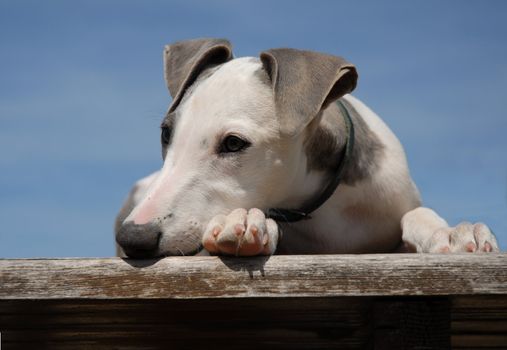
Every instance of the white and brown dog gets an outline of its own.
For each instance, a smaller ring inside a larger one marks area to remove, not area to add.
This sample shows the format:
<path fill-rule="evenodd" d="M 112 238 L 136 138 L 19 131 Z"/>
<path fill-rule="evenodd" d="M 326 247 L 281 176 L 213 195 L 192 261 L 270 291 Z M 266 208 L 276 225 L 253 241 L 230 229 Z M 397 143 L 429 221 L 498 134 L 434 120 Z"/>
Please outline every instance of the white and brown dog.
<path fill-rule="evenodd" d="M 378 116 L 361 102 L 348 94 L 355 88 L 357 79 L 356 68 L 339 57 L 291 49 L 273 49 L 261 53 L 260 59 L 251 57 L 233 59 L 230 42 L 218 39 L 200 39 L 174 43 L 166 47 L 164 53 L 165 78 L 173 100 L 161 126 L 161 138 L 164 163 L 161 170 L 138 181 L 116 219 L 116 241 L 125 254 L 132 257 L 149 257 L 203 253 L 245 256 L 274 254 L 367 253 L 404 251 L 429 252 L 495 252 L 499 249 L 495 238 L 486 225 L 465 223 L 452 228 L 431 209 L 421 207 L 419 193 L 410 176 L 403 148 L 397 138 Z"/>

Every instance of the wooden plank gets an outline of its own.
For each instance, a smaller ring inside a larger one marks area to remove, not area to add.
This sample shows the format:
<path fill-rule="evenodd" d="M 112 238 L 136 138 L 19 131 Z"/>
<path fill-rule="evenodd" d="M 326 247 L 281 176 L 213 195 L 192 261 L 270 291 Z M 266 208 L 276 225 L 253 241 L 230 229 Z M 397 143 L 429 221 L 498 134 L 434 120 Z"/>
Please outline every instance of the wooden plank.
<path fill-rule="evenodd" d="M 455 296 L 451 298 L 451 343 L 453 349 L 507 349 L 507 295 L 470 295 L 468 296 Z"/>
<path fill-rule="evenodd" d="M 330 349 L 334 348 L 357 349 L 448 349 L 450 341 L 453 349 L 507 349 L 507 314 L 505 295 L 485 296 L 478 295 L 458 297 L 360 297 L 320 298 L 268 298 L 103 300 L 84 299 L 44 300 L 0 300 L 0 329 L 2 333 L 3 349 L 49 348 L 54 349 L 108 349 L 148 349 L 179 348 L 193 349 L 215 347 L 222 349 L 254 348 L 305 349 Z M 449 332 L 449 313 L 452 320 Z"/>
<path fill-rule="evenodd" d="M 421 349 L 446 349 L 450 347 L 450 304 L 448 299 L 443 297 L 421 297 L 417 298 L 379 298 L 375 300 L 373 316 L 375 328 L 374 339 L 374 350 Z"/>
<path fill-rule="evenodd" d="M 172 257 L 157 260 L 87 259 L 38 259 L 0 260 L 0 330 L 2 334 L 2 349 L 42 348 L 61 349 L 159 349 L 163 348 L 190 349 L 216 347 L 223 349 L 253 348 L 302 349 L 439 349 L 452 347 L 458 349 L 507 349 L 507 254 L 426 255 L 392 255 L 275 256 L 267 258 Z"/>
<path fill-rule="evenodd" d="M 394 298 L 356 297 L 335 298 L 248 298 L 232 299 L 100 300 L 0 300 L 0 321 L 5 349 L 46 348 L 57 349 L 64 348 L 85 349 L 89 348 L 148 349 L 175 348 L 266 349 L 363 349 L 368 348 L 393 350 L 419 348 L 427 350 L 449 348 L 448 300 L 444 297 Z"/>
<path fill-rule="evenodd" d="M 337 349 L 364 349 L 369 342 L 374 328 L 371 324 L 370 311 L 372 307 L 371 299 L 315 298 L 304 299 L 296 298 L 248 298 L 230 299 L 105 300 L 0 300 L 0 327 L 2 331 L 3 349 L 38 349 L 42 348 L 59 349 L 206 349 L 210 348 L 229 349 Z"/>
<path fill-rule="evenodd" d="M 247 258 L 203 257 L 171 257 L 155 260 L 126 260 L 118 258 L 92 259 L 0 259 L 0 299 L 63 299 L 67 298 L 86 299 L 139 299 L 162 298 L 189 299 L 208 298 L 254 298 L 267 297 L 276 298 L 299 297 L 366 296 L 419 296 L 480 294 L 484 295 L 507 294 L 507 254 L 376 254 L 372 255 L 338 255 L 282 256 Z"/>

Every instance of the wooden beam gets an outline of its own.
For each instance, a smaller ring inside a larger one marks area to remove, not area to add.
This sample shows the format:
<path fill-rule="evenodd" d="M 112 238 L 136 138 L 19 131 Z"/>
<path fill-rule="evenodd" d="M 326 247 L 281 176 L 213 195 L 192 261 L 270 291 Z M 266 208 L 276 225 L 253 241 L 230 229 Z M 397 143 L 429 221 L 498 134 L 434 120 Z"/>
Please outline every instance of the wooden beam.
<path fill-rule="evenodd" d="M 156 260 L 90 259 L 26 259 L 0 260 L 0 332 L 4 349 L 50 348 L 55 349 L 121 349 L 201 348 L 240 349 L 276 348 L 281 349 L 448 349 L 507 349 L 507 254 L 432 255 L 428 254 L 384 255 L 365 255 L 272 256 L 268 258 L 173 257 Z"/>
<path fill-rule="evenodd" d="M 257 257 L 253 258 L 201 257 L 171 257 L 155 260 L 132 260 L 117 258 L 79 259 L 75 258 L 55 259 L 0 259 L 0 300 L 35 299 L 161 299 L 266 298 L 374 296 L 427 296 L 450 295 L 507 295 L 507 254 L 453 254 L 449 255 L 425 254 L 326 255 Z"/>

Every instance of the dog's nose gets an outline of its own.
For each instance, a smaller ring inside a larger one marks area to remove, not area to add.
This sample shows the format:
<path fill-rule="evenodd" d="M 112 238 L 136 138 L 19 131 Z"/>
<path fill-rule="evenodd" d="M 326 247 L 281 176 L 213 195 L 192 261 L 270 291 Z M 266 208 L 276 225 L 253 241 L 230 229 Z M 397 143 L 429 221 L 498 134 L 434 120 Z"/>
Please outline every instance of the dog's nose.
<path fill-rule="evenodd" d="M 158 246 L 159 240 L 161 235 L 161 231 L 159 226 L 151 223 L 139 225 L 135 224 L 132 222 L 126 222 L 121 226 L 116 235 L 116 240 L 117 242 L 128 256 L 134 258 L 146 258 L 155 256 Z"/>

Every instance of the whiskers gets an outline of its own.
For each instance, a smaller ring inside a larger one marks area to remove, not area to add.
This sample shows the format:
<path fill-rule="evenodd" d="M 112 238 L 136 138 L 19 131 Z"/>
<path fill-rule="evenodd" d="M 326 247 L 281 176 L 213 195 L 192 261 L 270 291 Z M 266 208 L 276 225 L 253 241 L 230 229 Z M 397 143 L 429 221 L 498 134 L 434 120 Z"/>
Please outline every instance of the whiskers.
<path fill-rule="evenodd" d="M 180 255 L 185 256 L 185 253 L 180 249 L 176 247 L 177 250 L 179 251 Z"/>
<path fill-rule="evenodd" d="M 178 240 L 173 248 L 175 250 L 182 256 L 191 256 L 195 255 L 200 252 L 203 248 L 201 240 L 202 240 L 201 234 L 193 230 L 188 232 L 179 240 Z"/>

